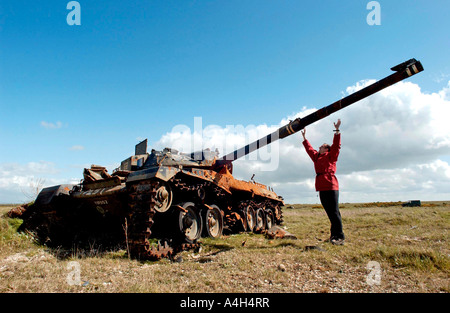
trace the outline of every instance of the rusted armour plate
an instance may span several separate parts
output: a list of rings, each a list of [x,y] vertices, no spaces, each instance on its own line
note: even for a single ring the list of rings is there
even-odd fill
[[[273,225],[266,233],[266,237],[269,239],[297,239],[297,237],[291,233],[280,227],[276,225]]]
[[[19,206],[12,209],[7,213],[7,216],[10,218],[21,218],[23,214],[24,214],[27,209],[29,205],[30,204],[26,204]]]

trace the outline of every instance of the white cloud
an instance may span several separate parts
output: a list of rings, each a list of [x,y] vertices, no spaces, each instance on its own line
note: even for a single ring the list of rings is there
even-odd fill
[[[443,82],[444,81],[450,77],[450,74],[447,74],[442,72],[438,74],[436,74],[434,75],[433,80],[434,82],[439,83]]]
[[[61,122],[59,121],[58,121],[55,123],[43,121],[41,121],[40,125],[45,128],[48,129],[58,129],[62,127],[63,126]]]
[[[13,163],[4,163],[0,164],[0,203],[20,203],[34,200],[34,198],[37,194],[36,189],[38,187],[45,187],[65,183],[69,183],[67,180],[59,178],[55,178],[60,172],[60,170],[56,168],[54,164],[50,162],[41,161],[39,162],[30,162],[25,164]]]
[[[71,147],[68,149],[74,151],[79,151],[84,150],[84,146],[80,145],[75,145]]]
[[[446,87],[445,87],[439,92],[439,96],[443,99],[446,99],[444,100],[450,101],[450,81],[449,81]]]
[[[448,200],[450,195],[450,165],[446,162],[440,160],[436,160],[429,163],[412,165],[404,168],[373,170],[347,174],[340,176],[341,189],[346,202],[361,202],[361,196],[367,201],[399,201],[419,199],[420,200]]]

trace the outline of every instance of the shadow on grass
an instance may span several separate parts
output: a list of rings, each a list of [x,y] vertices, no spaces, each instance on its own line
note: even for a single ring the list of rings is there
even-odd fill
[[[318,245],[307,245],[301,244],[297,242],[289,241],[284,241],[274,245],[270,246],[270,248],[290,247],[300,250],[302,252],[315,251],[319,251],[324,252],[327,250],[326,249]]]
[[[273,239],[265,237],[264,234],[246,233],[240,233],[236,239],[230,242],[232,244],[226,244],[220,243],[216,244],[212,241],[208,241],[207,246],[212,247],[220,248],[228,250],[239,248],[243,248],[259,250],[270,249],[277,249],[285,247],[291,247],[298,250],[303,251],[317,250],[320,251],[327,251],[318,245],[313,246],[311,245],[306,245],[297,239]],[[238,238],[240,240],[235,240]]]
[[[222,252],[231,250],[235,248],[234,246],[227,244],[219,243],[215,243],[211,242],[205,243],[201,242],[201,245],[205,247],[207,247],[212,250],[215,249],[219,250],[219,252]]]
[[[102,246],[101,244],[93,243],[88,246],[84,245],[75,245],[69,246],[65,245],[55,246],[42,245],[38,243],[39,246],[44,247],[47,252],[53,255],[57,259],[62,261],[70,259],[100,258],[105,257],[116,259],[127,259],[128,257],[126,250],[126,246],[123,244],[117,244],[114,246]]]

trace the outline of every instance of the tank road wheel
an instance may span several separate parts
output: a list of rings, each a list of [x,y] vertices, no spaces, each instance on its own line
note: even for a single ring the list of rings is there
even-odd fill
[[[265,220],[266,215],[263,209],[262,208],[258,208],[256,211],[256,224],[254,232],[261,232],[265,229],[266,223],[266,218]]]
[[[213,204],[209,206],[203,211],[204,229],[204,235],[213,238],[218,238],[222,235],[223,231],[223,217],[221,211],[218,206]]]
[[[163,213],[167,211],[170,207],[172,203],[173,195],[169,185],[163,184],[156,190],[155,203],[155,210],[158,212]]]
[[[251,233],[254,229],[256,225],[256,217],[255,212],[252,206],[250,205],[248,205],[244,207],[243,211],[243,215],[246,223],[247,229]]]
[[[181,208],[178,214],[178,230],[182,238],[189,243],[193,243],[194,242],[201,237],[202,231],[202,218],[198,211],[198,210],[192,202],[187,202],[179,206]]]
[[[266,218],[266,229],[270,229],[274,224],[274,219],[273,214],[270,210],[266,210],[265,212]]]

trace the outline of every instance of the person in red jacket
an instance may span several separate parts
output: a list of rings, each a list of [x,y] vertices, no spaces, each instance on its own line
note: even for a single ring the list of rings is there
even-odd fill
[[[314,149],[306,138],[306,129],[302,130],[303,139],[303,144],[308,154],[314,163],[315,173],[316,171],[315,187],[319,194],[320,200],[326,212],[331,223],[331,235],[329,240],[332,244],[339,245],[343,245],[345,238],[343,231],[342,220],[339,208],[339,186],[338,181],[335,175],[337,162],[341,145],[339,128],[341,123],[340,119],[334,124],[335,128],[335,132],[332,145],[324,144],[320,147],[318,152]]]

